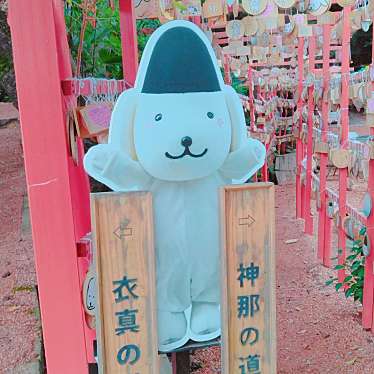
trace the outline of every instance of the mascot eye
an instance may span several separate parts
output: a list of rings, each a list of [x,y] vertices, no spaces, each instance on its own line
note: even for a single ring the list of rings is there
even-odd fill
[[[209,119],[213,119],[214,117],[214,113],[210,112],[207,112],[207,116]]]
[[[160,121],[162,119],[162,115],[163,114],[159,113],[155,116],[155,120],[158,121]]]

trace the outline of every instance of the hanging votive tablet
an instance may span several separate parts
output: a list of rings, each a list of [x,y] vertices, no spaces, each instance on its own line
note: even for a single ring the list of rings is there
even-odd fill
[[[283,9],[288,9],[292,7],[293,7],[296,2],[296,0],[274,0],[275,4],[279,7]]]
[[[242,22],[238,20],[232,20],[227,23],[226,32],[230,39],[240,39],[244,34],[244,26]]]
[[[252,36],[255,34],[256,34],[258,27],[257,21],[255,17],[247,16],[248,17],[244,17],[241,22],[244,26],[244,34],[247,36]]]
[[[372,202],[371,195],[367,192],[364,196],[363,200],[362,201],[362,212],[364,216],[368,218],[370,216],[372,208]]]
[[[267,4],[267,0],[242,0],[242,6],[247,13],[253,15],[258,15],[262,13],[263,13],[266,8]]]

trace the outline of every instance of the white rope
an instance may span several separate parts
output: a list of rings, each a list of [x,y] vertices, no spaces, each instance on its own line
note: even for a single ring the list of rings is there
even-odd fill
[[[74,78],[72,79],[74,88],[75,95],[83,99],[85,104],[109,103],[114,104],[122,90],[120,88],[119,81],[114,79],[96,78],[93,77],[83,78],[84,79]],[[83,93],[83,88],[86,81],[90,82],[89,83],[89,94]],[[99,90],[99,87],[106,87],[106,90]]]

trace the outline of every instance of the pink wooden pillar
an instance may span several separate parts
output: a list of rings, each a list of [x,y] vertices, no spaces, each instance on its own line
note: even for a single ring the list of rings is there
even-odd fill
[[[77,258],[77,244],[82,233],[89,232],[89,200],[87,180],[83,171],[81,162],[75,166],[68,152],[65,111],[61,87],[61,80],[72,76],[67,51],[66,31],[63,25],[63,11],[61,2],[49,0],[39,1],[9,0],[9,14],[21,125],[34,248],[38,283],[45,352],[48,372],[54,374],[78,374],[87,373],[88,369],[85,334]]]
[[[251,66],[249,66],[248,73],[248,93],[250,109],[250,127],[252,131],[254,130],[255,126],[255,114],[254,97],[253,86],[254,88],[253,81],[253,70]]]
[[[370,253],[365,262],[365,273],[363,295],[363,304],[362,323],[364,328],[371,328],[374,334],[374,310],[373,306],[374,292],[374,252],[373,248],[374,238],[374,215],[373,211],[367,220],[367,232],[371,248]],[[374,201],[374,160],[369,160],[369,167],[368,192],[371,196],[372,201]],[[374,42],[372,45],[372,65],[374,65]],[[370,127],[370,135],[374,136],[374,127]],[[373,38],[374,36],[374,28],[373,30]],[[373,84],[372,89],[374,88]]]
[[[267,159],[265,159],[265,162],[261,170],[262,183],[263,182],[268,182],[268,170]],[[270,146],[270,143],[265,143],[266,152],[266,156],[268,154]]]
[[[363,296],[363,306],[362,323],[364,328],[371,328],[374,334],[374,310],[373,306],[374,292],[374,252],[373,248],[374,238],[374,215],[372,212],[367,221],[367,232],[371,248],[369,256],[366,258],[365,267],[365,274]],[[373,201],[374,201],[374,160],[369,160],[369,172],[368,191],[370,194]],[[371,126],[370,132],[373,137],[374,135],[374,128]]]
[[[192,18],[192,22],[198,26],[200,27],[202,22],[201,21],[201,16],[193,16]]]
[[[75,233],[76,240],[79,246],[81,246],[81,240],[90,230],[90,208],[89,195],[90,189],[87,176],[84,170],[82,161],[84,153],[83,143],[81,139],[77,139],[79,154],[79,161],[77,166],[71,157],[68,158],[69,167],[70,183]],[[53,0],[55,21],[57,51],[58,57],[60,75],[62,80],[71,78],[72,72],[70,61],[70,53],[69,46],[67,42],[67,35],[63,9],[60,0]],[[96,337],[95,331],[87,326],[85,312],[82,307],[82,318],[86,343],[86,350],[87,362],[94,363],[95,361],[93,349],[93,342]],[[78,250],[78,269],[80,285],[81,290],[90,262],[89,251],[82,251]],[[64,97],[73,107],[76,105],[76,96]]]
[[[297,108],[300,115],[299,126],[299,133],[297,137],[296,144],[296,218],[301,218],[302,195],[301,176],[301,163],[303,156],[303,147],[302,142],[300,137],[300,133],[302,129],[302,120],[301,116],[302,104],[303,106],[301,95],[303,87],[303,80],[304,58],[303,52],[304,50],[304,38],[301,36],[298,40],[298,89],[298,97]]]
[[[268,171],[267,158],[262,168],[261,169],[261,181],[264,182],[268,182]],[[259,98],[265,102],[267,102],[266,101],[268,97],[268,93],[264,91],[262,87],[259,84],[258,89],[258,98]],[[267,143],[267,137],[265,137],[265,143],[264,143],[266,151],[266,154],[268,154],[270,144]],[[266,126],[262,125],[261,124],[261,129],[265,129]],[[265,125],[266,123],[267,116],[264,116],[265,120]],[[272,99],[270,98],[269,98],[270,100]]]
[[[365,262],[365,273],[363,293],[363,304],[362,323],[363,327],[368,329],[372,328],[374,333],[374,310],[373,306],[374,292],[374,277],[373,273],[374,269],[374,215],[373,211],[367,220],[367,234],[369,238],[370,246],[370,253]],[[369,160],[369,167],[368,192],[371,196],[373,202],[374,200],[374,160]],[[374,137],[374,129],[373,127],[370,128],[370,132]]]
[[[314,101],[314,85],[308,88],[308,117],[307,124],[308,128],[307,145],[306,179],[305,193],[304,216],[305,223],[304,228],[304,232],[311,235],[313,234],[313,218],[311,214],[311,193],[312,171],[313,140],[313,125]],[[309,71],[313,74],[315,67],[315,58],[316,40],[314,35],[309,38]]]
[[[348,110],[349,102],[349,89],[350,67],[350,17],[351,9],[349,6],[343,8],[343,25],[342,48],[342,60],[341,73],[342,79],[341,86],[342,90],[340,107],[341,109],[341,132],[340,145],[343,149],[348,147],[349,121],[349,114]],[[339,202],[338,200],[339,207],[340,223],[341,223],[346,215],[346,207],[347,185],[348,170],[345,168],[343,169],[339,169]],[[341,224],[339,223],[338,234],[338,247],[341,251],[338,260],[338,264],[343,264],[346,257],[346,236]],[[338,277],[340,283],[345,279],[345,271],[343,269],[338,271]]]
[[[225,54],[224,55],[223,54],[224,58],[223,64],[224,62],[224,80],[226,84],[230,85],[231,83],[230,65],[230,56]]]
[[[327,169],[328,155],[325,153],[320,153],[320,185],[319,187],[320,203],[318,226],[318,258],[323,260],[323,264],[327,266],[330,262],[330,243],[331,235],[328,235],[331,230],[331,224],[330,220],[327,216],[327,196],[325,191],[326,189]],[[329,66],[330,62],[330,57],[331,25],[323,25],[323,82],[324,92],[329,89],[330,81],[330,70]],[[323,143],[327,143],[327,136],[329,124],[328,120],[329,118],[329,104],[328,99],[323,99],[322,104],[322,129],[321,140]]]
[[[331,243],[332,225],[332,219],[328,218],[326,213],[326,216],[324,230],[324,246],[323,261],[323,265],[327,267],[331,267],[331,247],[332,241]]]
[[[134,85],[136,79],[136,75],[138,66],[138,48],[137,43],[136,22],[134,6],[134,2],[127,0],[119,0],[120,25],[121,35],[122,51],[122,55],[123,75],[125,80],[132,85]]]

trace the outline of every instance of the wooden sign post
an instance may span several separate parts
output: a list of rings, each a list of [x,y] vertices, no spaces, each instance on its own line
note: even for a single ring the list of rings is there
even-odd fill
[[[131,374],[159,374],[157,334],[155,286],[155,264],[153,230],[153,215],[151,194],[146,192],[131,192],[129,193],[100,193],[91,195],[92,227],[94,239],[98,291],[97,304],[98,312],[97,329],[99,353],[99,373],[106,374],[126,373]]]
[[[222,211],[222,229],[223,233],[222,252],[222,371],[225,374],[276,374],[276,342],[275,297],[274,209],[274,188],[272,183],[254,183],[240,186],[228,186],[223,188],[221,197]]]

